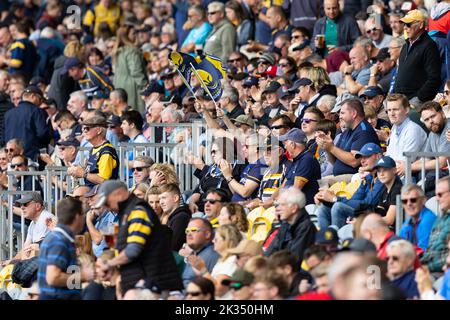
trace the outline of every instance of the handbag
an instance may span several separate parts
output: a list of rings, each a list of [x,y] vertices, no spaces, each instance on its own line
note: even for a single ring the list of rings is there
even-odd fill
[[[29,259],[20,261],[15,264],[12,273],[11,278],[13,282],[20,285],[25,288],[30,288],[33,282],[37,280],[38,264],[38,257],[34,257]]]

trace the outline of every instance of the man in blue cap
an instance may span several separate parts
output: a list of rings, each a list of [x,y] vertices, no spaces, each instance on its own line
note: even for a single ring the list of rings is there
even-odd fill
[[[381,119],[385,121],[383,122],[388,122],[389,120],[388,116],[384,108],[383,103],[385,96],[382,89],[378,86],[369,86],[360,96],[361,99],[364,100],[365,105],[368,105],[373,107],[378,119],[380,120]]]
[[[113,90],[113,86],[111,82],[108,77],[104,74],[102,70],[96,67],[92,66],[87,66],[76,57],[71,57],[66,60],[64,64],[63,71],[64,74],[68,74],[71,78],[78,82],[81,88],[90,99],[92,99],[94,91],[101,90],[108,94]]]
[[[301,190],[306,195],[306,205],[314,203],[314,196],[317,192],[319,188],[318,181],[321,177],[320,163],[314,158],[313,154],[306,149],[307,139],[306,135],[299,128],[293,128],[284,135],[280,135],[279,140],[284,143],[285,150],[293,157],[292,165],[287,169],[284,181],[282,187],[287,188],[293,186]]]
[[[383,189],[383,185],[376,177],[374,170],[375,165],[382,155],[382,150],[379,145],[372,143],[367,143],[362,147],[360,151],[355,154],[355,157],[361,160],[360,174],[362,177],[360,186],[350,199],[343,197],[339,197],[329,190],[321,190],[316,194],[315,199],[316,204],[320,205],[317,213],[320,229],[326,228],[330,225],[334,225],[340,228],[344,226],[348,217],[352,217],[356,209],[363,205],[368,205],[375,206],[380,198],[381,193]]]
[[[93,109],[103,111],[103,107],[106,99],[108,99],[108,97],[105,92],[104,92],[101,90],[97,90],[93,92],[92,101],[91,105]]]

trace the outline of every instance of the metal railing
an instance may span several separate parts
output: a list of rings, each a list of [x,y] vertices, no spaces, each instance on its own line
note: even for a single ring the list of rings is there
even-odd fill
[[[418,182],[421,186],[425,193],[426,179],[426,172],[431,170],[426,170],[425,165],[427,160],[436,159],[435,164],[434,170],[435,174],[434,181],[435,179],[435,189],[438,183],[441,170],[438,159],[440,157],[450,158],[450,153],[417,152],[405,152],[404,155],[406,157],[405,168],[405,178],[404,183],[405,185],[413,183],[413,178],[412,165],[418,158],[421,163],[421,179],[420,183]],[[405,220],[405,215],[401,201],[400,195],[397,195],[396,200],[396,230],[398,234],[401,227]],[[441,211],[438,206],[436,214],[441,215]],[[447,160],[447,166],[449,163]],[[450,168],[447,168],[448,171]]]

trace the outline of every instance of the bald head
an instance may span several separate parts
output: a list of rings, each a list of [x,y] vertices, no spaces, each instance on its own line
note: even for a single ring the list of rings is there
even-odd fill
[[[337,18],[340,12],[338,0],[324,0],[324,10],[325,14],[328,18],[333,20]]]
[[[367,231],[371,233],[376,233],[389,231],[389,227],[384,221],[380,215],[375,213],[372,213],[367,216],[363,221],[361,225],[361,233],[367,232]]]
[[[350,61],[356,71],[360,70],[366,66],[369,62],[369,55],[366,49],[362,46],[356,46],[349,52]]]

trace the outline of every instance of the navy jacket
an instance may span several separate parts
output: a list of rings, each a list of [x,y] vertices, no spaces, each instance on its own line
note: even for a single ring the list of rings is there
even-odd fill
[[[25,150],[25,155],[35,161],[39,153],[39,149],[47,146],[51,138],[51,131],[46,121],[47,116],[46,112],[30,102],[25,101],[21,101],[18,106],[6,112],[5,117],[5,141],[16,138],[21,140],[24,144]]]

